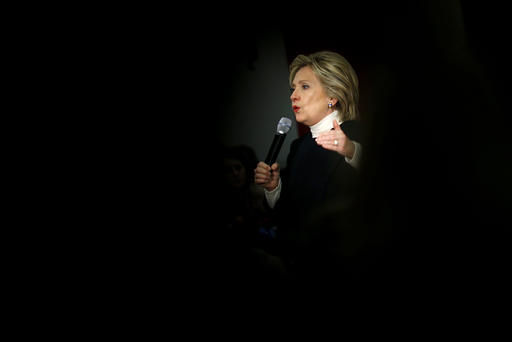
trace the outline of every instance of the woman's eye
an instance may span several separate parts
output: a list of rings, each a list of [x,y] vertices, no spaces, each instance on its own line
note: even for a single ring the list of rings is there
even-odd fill
[[[290,88],[290,93],[293,93],[295,90],[295,88]]]
[[[302,84],[302,87],[304,90],[309,88],[309,85],[304,84],[303,86]]]

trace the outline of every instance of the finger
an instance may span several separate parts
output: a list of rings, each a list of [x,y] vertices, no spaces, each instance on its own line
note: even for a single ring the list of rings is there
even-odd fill
[[[264,184],[270,181],[270,176],[263,175],[259,174],[260,175],[255,175],[254,179],[256,184]]]
[[[260,180],[255,180],[255,184],[260,185],[264,185],[268,184],[268,181]]]
[[[259,163],[258,161],[257,168],[259,167],[267,170],[270,170],[270,166],[267,164],[261,161]]]
[[[324,132],[320,133],[319,133],[316,139],[321,138],[329,137],[330,136],[334,136],[334,132],[331,130],[327,131]]]
[[[257,176],[269,177],[271,173],[269,171],[263,170],[255,170],[254,175]]]
[[[279,169],[279,165],[278,163],[274,163],[273,165],[272,163],[271,170],[274,171],[278,171]]]
[[[264,164],[260,165],[259,163],[255,170],[253,171],[263,173],[269,173],[270,171],[270,167],[268,165]]]
[[[271,180],[271,176],[269,175],[255,175],[254,178],[255,183],[259,184],[263,184],[269,182]]]
[[[270,171],[260,169],[256,169],[255,171],[254,169],[254,175],[257,176],[266,176],[266,177],[270,176]]]
[[[341,129],[337,121],[338,120],[333,120],[333,124],[334,130],[341,130]]]
[[[336,139],[337,139],[334,135],[330,135],[331,134],[322,137],[318,137],[316,140],[317,144],[321,144],[319,145],[331,143]]]
[[[328,138],[334,136],[334,132],[332,131],[325,131],[327,132],[323,132],[317,135],[316,139],[323,139]]]

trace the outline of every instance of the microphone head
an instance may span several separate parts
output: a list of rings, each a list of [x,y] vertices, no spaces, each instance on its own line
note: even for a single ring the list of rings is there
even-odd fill
[[[286,134],[290,130],[292,123],[292,122],[289,118],[285,117],[282,117],[279,121],[277,127],[277,133],[282,134]]]

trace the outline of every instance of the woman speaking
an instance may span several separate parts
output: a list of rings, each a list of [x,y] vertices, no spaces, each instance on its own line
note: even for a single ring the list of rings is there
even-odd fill
[[[292,92],[290,98],[296,121],[309,127],[310,132],[292,142],[286,166],[282,171],[279,164],[268,165],[259,161],[255,170],[254,182],[264,188],[267,204],[274,209],[278,230],[279,253],[290,275],[304,279],[308,277],[326,277],[330,278],[342,276],[344,259],[350,252],[351,246],[346,245],[348,232],[353,232],[357,225],[351,213],[353,202],[358,189],[358,169],[362,153],[358,121],[358,100],[359,96],[357,75],[346,59],[335,52],[321,51],[308,56],[298,55],[291,64],[289,80]]]

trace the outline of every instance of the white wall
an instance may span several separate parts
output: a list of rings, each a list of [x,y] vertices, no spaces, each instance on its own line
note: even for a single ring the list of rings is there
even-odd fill
[[[248,145],[254,149],[259,160],[264,160],[276,131],[277,123],[282,116],[286,116],[292,119],[293,124],[292,128],[288,134],[278,157],[278,161],[282,167],[285,166],[290,144],[298,136],[296,124],[291,106],[288,79],[288,68],[282,35],[278,32],[272,33],[268,32],[257,39],[257,58],[253,64],[253,71],[248,67],[247,63],[238,63],[235,68],[232,91],[225,110],[225,123],[221,129],[221,142],[228,146],[242,144]]]

